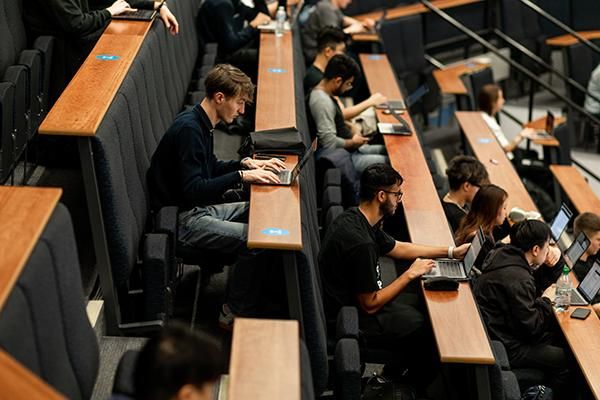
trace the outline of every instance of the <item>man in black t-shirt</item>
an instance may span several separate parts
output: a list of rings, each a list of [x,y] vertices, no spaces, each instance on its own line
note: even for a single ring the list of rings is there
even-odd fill
[[[393,215],[402,197],[401,185],[404,179],[388,164],[373,164],[365,169],[361,177],[360,202],[359,207],[349,209],[337,218],[328,229],[322,245],[319,260],[323,286],[327,317],[332,320],[342,306],[356,306],[359,311],[359,322],[367,347],[382,347],[394,353],[396,359],[400,361],[411,360],[422,369],[429,360],[427,356],[434,347],[432,343],[422,341],[429,338],[424,317],[420,310],[416,296],[399,296],[409,284],[431,270],[435,264],[431,258],[451,256],[463,258],[468,248],[468,244],[455,248],[427,246],[397,241],[381,229],[382,218]],[[397,259],[414,260],[407,270],[384,288],[378,259],[384,255]]]

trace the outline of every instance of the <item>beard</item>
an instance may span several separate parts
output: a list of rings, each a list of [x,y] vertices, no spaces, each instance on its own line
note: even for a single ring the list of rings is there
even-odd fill
[[[393,204],[389,202],[387,202],[380,205],[380,211],[384,218],[394,216],[397,205]]]

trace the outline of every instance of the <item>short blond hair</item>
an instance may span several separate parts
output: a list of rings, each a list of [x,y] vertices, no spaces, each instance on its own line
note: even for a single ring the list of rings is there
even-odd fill
[[[222,92],[227,98],[239,96],[249,103],[253,101],[255,86],[247,75],[238,68],[228,64],[218,64],[212,68],[206,77],[204,84],[207,98],[212,98],[218,92]]]

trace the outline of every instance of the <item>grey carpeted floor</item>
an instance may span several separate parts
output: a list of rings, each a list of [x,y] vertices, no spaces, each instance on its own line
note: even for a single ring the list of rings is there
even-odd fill
[[[114,375],[121,357],[127,350],[136,350],[142,347],[146,340],[145,338],[137,338],[115,337],[104,336],[100,343],[100,366],[96,382],[92,396],[92,400],[106,400],[111,396]]]

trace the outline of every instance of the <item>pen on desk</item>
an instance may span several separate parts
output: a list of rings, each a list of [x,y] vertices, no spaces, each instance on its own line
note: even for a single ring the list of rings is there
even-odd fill
[[[489,160],[492,164],[497,165],[498,165],[498,160],[492,158]]]

